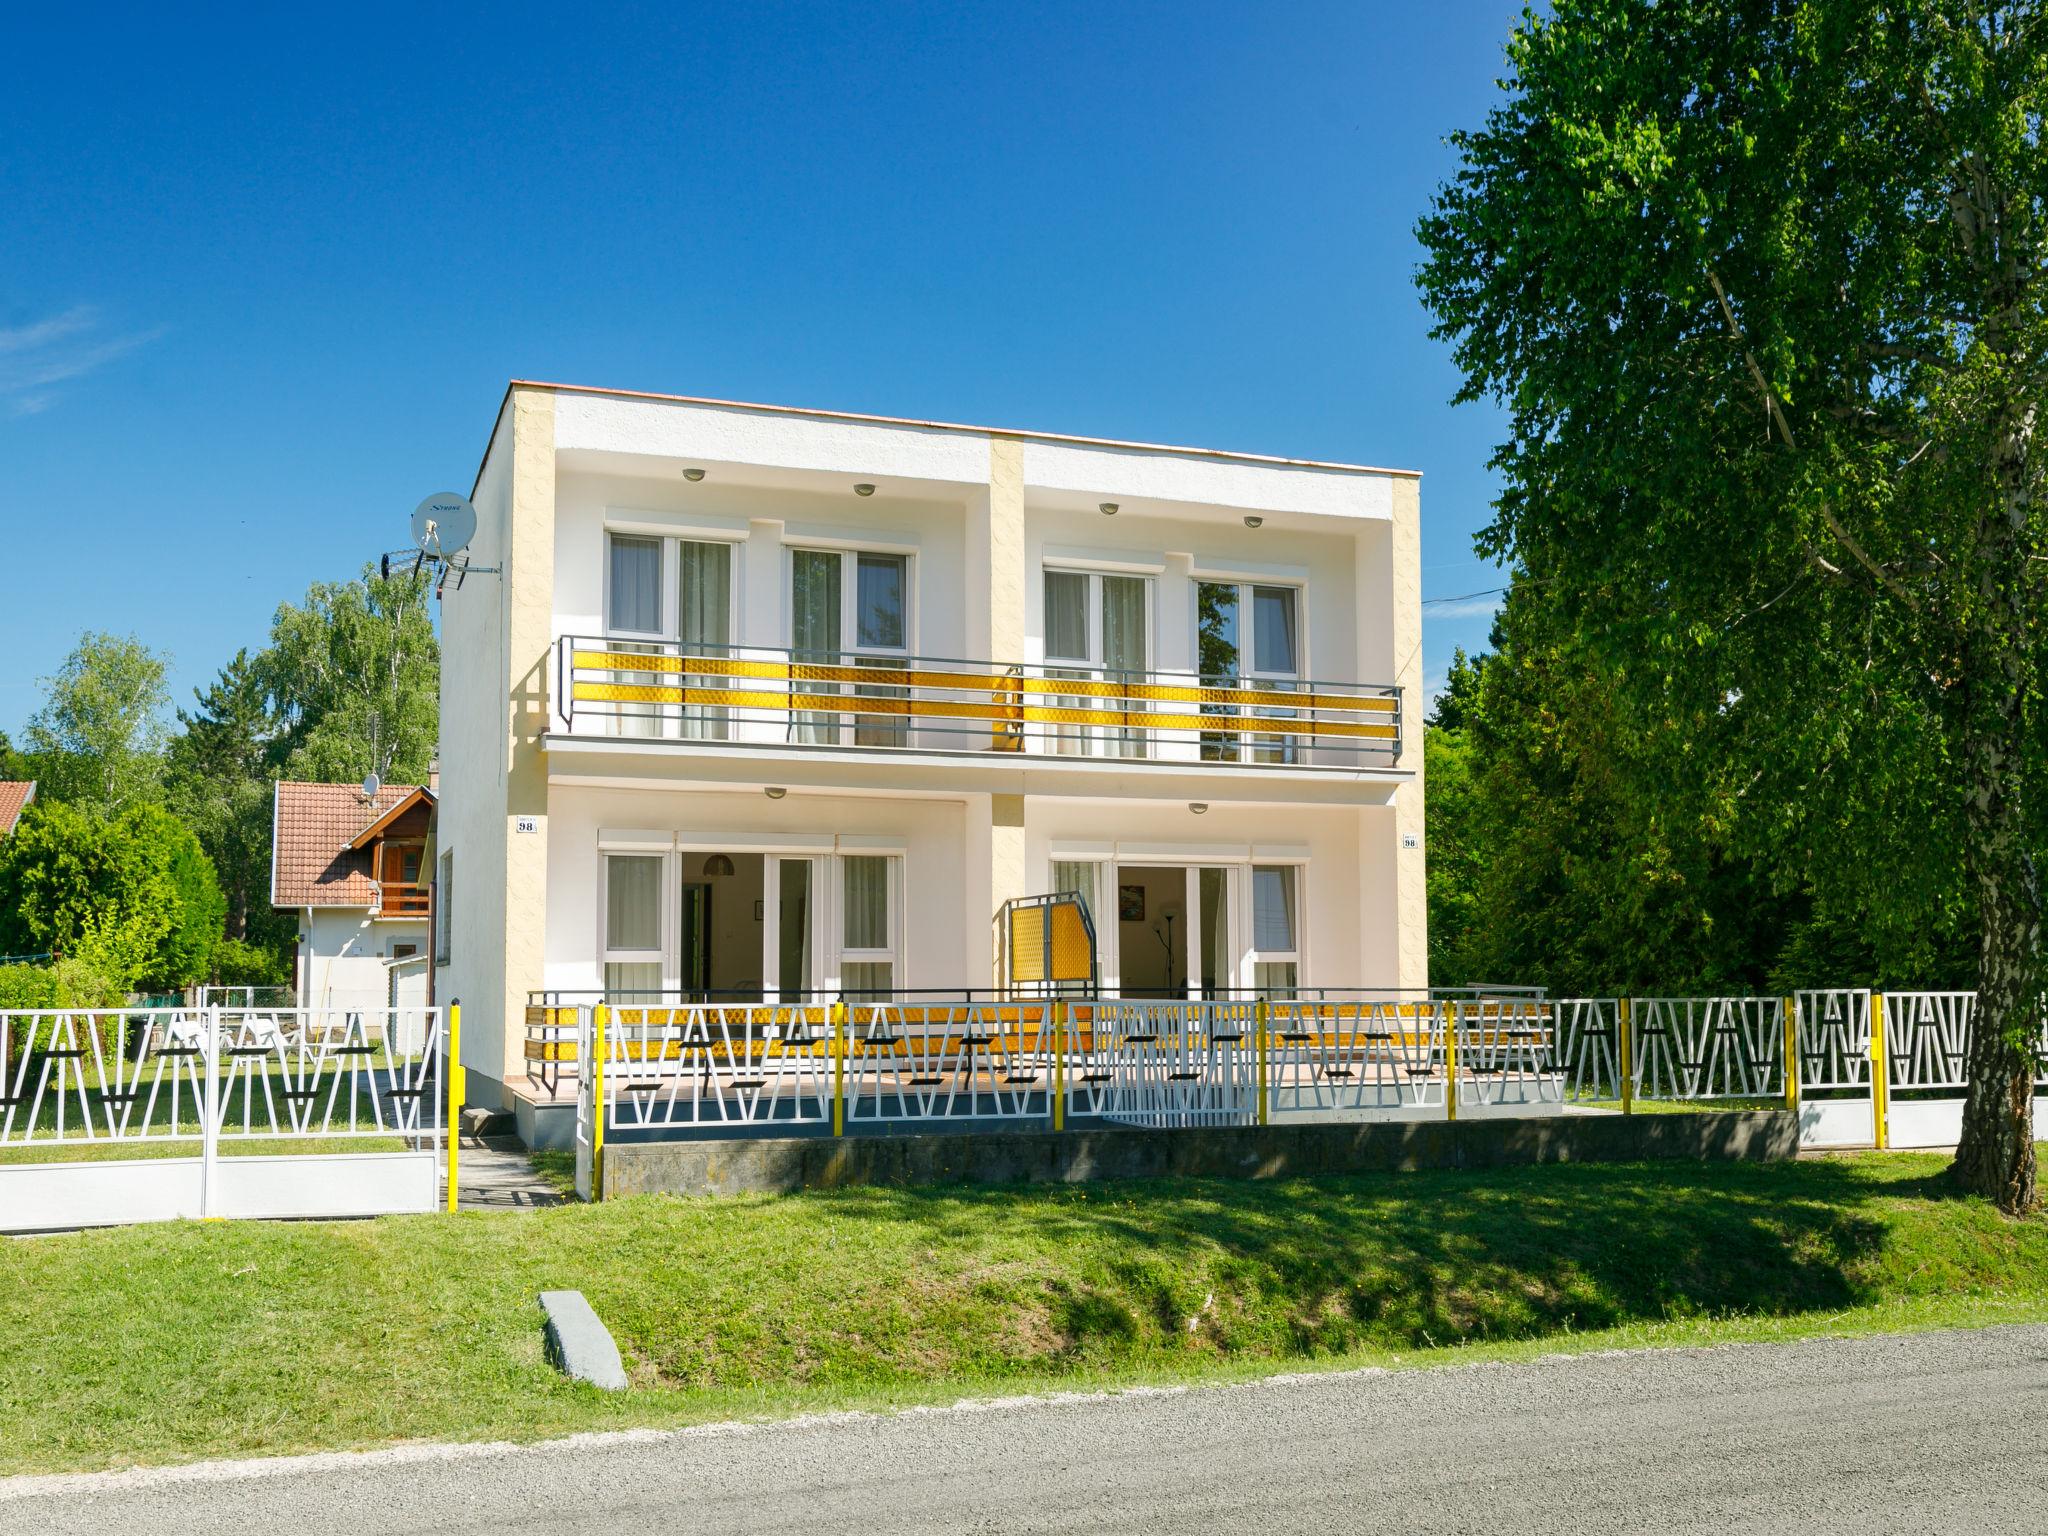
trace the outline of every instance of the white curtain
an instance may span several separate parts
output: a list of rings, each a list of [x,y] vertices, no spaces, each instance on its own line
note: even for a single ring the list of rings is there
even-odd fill
[[[841,661],[842,625],[841,557],[836,552],[800,550],[793,553],[791,643],[797,663],[836,665]],[[805,743],[836,743],[838,715],[813,711],[800,713],[792,718],[792,740]],[[809,692],[834,692],[832,685],[807,684]]]
[[[611,994],[659,994],[662,988],[661,883],[664,860],[658,855],[613,855],[606,857],[606,988]],[[656,997],[643,995],[637,998],[619,997],[618,1001],[654,1002]]]
[[[1093,861],[1054,861],[1052,865],[1052,889],[1054,893],[1075,893],[1082,897],[1099,935],[1102,921],[1097,904],[1097,863]]]
[[[1255,866],[1252,871],[1253,885],[1253,949],[1263,953],[1291,954],[1297,950],[1295,912],[1295,868],[1291,866]]]
[[[844,858],[844,947],[849,950],[886,950],[890,948],[888,901],[888,858],[874,856],[850,856]]]
[[[1103,664],[1114,680],[1125,685],[1144,682],[1148,666],[1147,641],[1145,622],[1145,582],[1139,577],[1103,576],[1101,580],[1103,623]],[[1106,751],[1111,756],[1135,757],[1143,755],[1143,740],[1140,728],[1112,728],[1107,734]]]
[[[679,591],[678,598],[679,635],[684,655],[724,656],[731,640],[731,547],[723,543],[681,541],[678,546]],[[684,709],[680,732],[687,739],[723,739],[727,734],[728,711],[722,706],[692,706]],[[698,686],[718,687],[722,683],[701,678],[692,680]]]

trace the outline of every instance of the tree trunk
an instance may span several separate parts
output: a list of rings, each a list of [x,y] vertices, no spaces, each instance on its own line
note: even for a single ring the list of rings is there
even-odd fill
[[[1976,1010],[1966,1066],[1968,1089],[1961,1135],[1951,1176],[1961,1187],[1990,1198],[2007,1214],[2025,1214],[2038,1206],[2033,1120],[2033,1078],[2042,1025],[2040,983],[2041,897],[2022,812],[2019,755],[2015,749],[2017,702],[2000,700],[1993,713],[2008,716],[2008,730],[1966,732],[1963,762],[1968,779],[1967,822],[1970,863],[1980,897],[1981,949]]]

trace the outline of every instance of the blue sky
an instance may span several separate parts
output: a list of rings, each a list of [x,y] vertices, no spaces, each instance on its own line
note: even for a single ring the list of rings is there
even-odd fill
[[[1500,584],[1470,550],[1493,491],[1484,464],[1500,424],[1491,406],[1451,408],[1455,376],[1415,297],[1413,223],[1452,164],[1441,138],[1488,106],[1517,3],[1453,4],[695,5],[300,8],[297,14],[37,7],[16,16],[0,64],[0,518],[12,567],[0,611],[0,729],[16,732],[81,629],[129,631],[170,654],[180,704],[242,645],[259,646],[276,605],[403,542],[409,509],[429,490],[468,487],[506,379],[521,376],[1421,468],[1425,597],[1445,598]],[[1434,685],[1456,644],[1483,644],[1493,598],[1428,608],[1426,672]]]

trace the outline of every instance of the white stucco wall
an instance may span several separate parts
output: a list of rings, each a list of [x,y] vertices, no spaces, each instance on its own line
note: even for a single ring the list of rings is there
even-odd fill
[[[397,946],[411,944],[415,954],[425,953],[429,939],[425,922],[372,920],[365,908],[315,908],[301,915],[301,1007],[381,1009],[389,1006],[389,971],[386,962]]]
[[[506,1023],[501,980],[505,966],[504,923],[507,687],[505,583],[510,577],[476,576],[445,593],[441,606],[440,793],[436,810],[438,851],[454,854],[455,890],[449,913],[453,938],[451,963],[436,968],[435,995],[440,1003],[463,1003],[463,1057],[473,1072],[473,1095],[482,1103],[502,1077]],[[471,550],[477,565],[503,565],[510,500],[510,406],[498,425],[473,497],[479,525]],[[428,877],[440,880],[439,857]]]

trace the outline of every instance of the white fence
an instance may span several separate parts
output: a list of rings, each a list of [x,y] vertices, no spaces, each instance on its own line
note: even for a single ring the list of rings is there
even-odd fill
[[[1973,1001],[1971,994],[1833,989],[1777,996],[1546,998],[1532,992],[1436,999],[1157,1001],[1092,996],[1064,1000],[548,1007],[528,1048],[539,1074],[577,1073],[579,1161],[586,1189],[606,1135],[757,1134],[1015,1124],[1062,1126],[1075,1119],[1160,1128],[1320,1121],[1421,1120],[1706,1107],[1793,1108],[1806,1146],[1950,1146],[1956,1139]]]
[[[0,1231],[23,1231],[191,1216],[349,1216],[434,1208],[444,1139],[443,1021],[439,1009],[266,1009],[209,1007],[0,1012]]]

